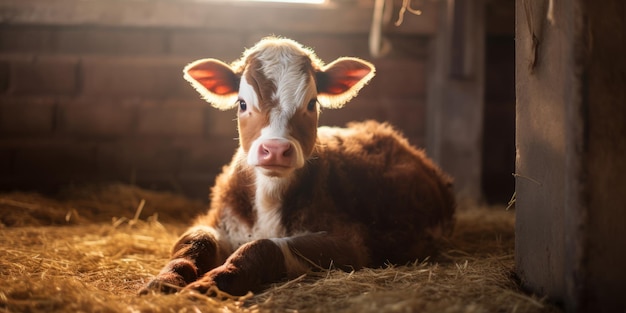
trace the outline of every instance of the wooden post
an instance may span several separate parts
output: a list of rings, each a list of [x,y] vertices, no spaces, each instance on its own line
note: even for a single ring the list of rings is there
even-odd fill
[[[626,279],[626,206],[622,198],[626,188],[626,74],[625,5],[622,0],[609,0],[599,3],[589,0],[554,1],[546,0],[516,0],[516,96],[517,100],[516,143],[516,267],[523,284],[531,290],[563,303],[568,312],[625,312],[626,301],[623,295],[623,283]]]
[[[433,41],[431,68],[427,99],[427,138],[426,147],[429,154],[441,167],[455,178],[455,188],[461,204],[466,200],[475,201],[481,199],[481,157],[484,96],[484,62],[485,24],[483,0],[449,0],[441,2],[439,30]]]

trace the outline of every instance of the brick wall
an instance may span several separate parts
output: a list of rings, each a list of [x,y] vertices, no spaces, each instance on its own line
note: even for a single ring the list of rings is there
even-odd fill
[[[221,112],[207,105],[182,78],[181,71],[185,64],[202,57],[214,57],[229,62],[237,58],[243,50],[264,36],[274,33],[290,37],[314,48],[327,63],[340,56],[356,56],[372,60],[377,67],[378,74],[359,96],[341,110],[324,110],[319,123],[327,125],[342,125],[351,120],[375,119],[393,123],[408,136],[413,144],[422,145],[424,136],[425,76],[429,41],[423,35],[402,33],[389,36],[395,49],[388,56],[374,60],[367,54],[368,38],[367,29],[344,32],[289,31],[289,26],[282,30],[216,28],[203,26],[145,25],[106,23],[74,23],[25,21],[0,24],[0,190],[20,189],[53,190],[64,185],[108,181],[120,181],[150,188],[174,190],[205,199],[214,177],[229,160],[237,144],[235,112]]]

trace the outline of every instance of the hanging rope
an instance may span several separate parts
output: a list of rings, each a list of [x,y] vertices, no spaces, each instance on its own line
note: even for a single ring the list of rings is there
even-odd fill
[[[411,6],[411,0],[403,0],[402,6],[400,9],[398,19],[395,23],[395,26],[400,26],[403,22],[405,13],[408,12],[410,13],[418,16],[422,14],[422,11],[418,9],[413,9]]]

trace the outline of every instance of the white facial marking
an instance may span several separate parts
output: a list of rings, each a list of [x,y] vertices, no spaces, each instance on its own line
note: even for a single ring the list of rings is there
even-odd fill
[[[249,108],[255,108],[259,112],[269,114],[269,122],[252,142],[246,156],[246,165],[255,167],[255,187],[254,210],[256,214],[256,219],[252,227],[240,226],[231,228],[229,232],[233,246],[237,247],[252,240],[267,238],[281,238],[287,236],[286,231],[282,223],[282,197],[293,180],[293,170],[305,166],[305,156],[301,145],[290,133],[290,122],[296,114],[302,113],[302,109],[306,110],[309,101],[316,98],[317,90],[312,73],[306,71],[303,62],[305,56],[302,52],[302,48],[288,45],[268,45],[253,55],[261,64],[260,69],[264,77],[274,83],[276,90],[271,99],[276,106],[267,111],[261,110],[262,104],[254,88],[247,80],[245,71],[241,78],[239,93],[239,97],[246,102]],[[287,168],[281,175],[275,175],[259,166],[259,149],[262,143],[267,140],[283,140],[289,142],[293,151],[294,160],[291,168]],[[289,270],[297,270],[299,262],[289,249],[287,242],[281,239],[274,239],[284,253]],[[268,84],[259,84],[264,87]]]
[[[253,87],[247,81],[245,77],[245,75],[244,74],[241,78],[240,82],[239,93],[239,98],[244,100],[247,104],[249,106],[251,106],[259,110],[259,106],[258,97]]]
[[[259,137],[252,142],[247,158],[248,165],[255,166],[259,164],[258,153],[260,146],[264,141],[274,139],[288,141],[295,153],[291,170],[305,165],[305,159],[301,144],[289,134],[289,123],[295,113],[308,104],[308,102],[316,97],[316,88],[314,79],[307,73],[302,72],[301,66],[293,66],[294,60],[288,59],[302,56],[277,55],[287,59],[277,61],[270,57],[275,54],[267,53],[268,57],[261,53],[263,75],[275,83],[277,89],[272,98],[280,104],[270,110],[269,125],[263,128]],[[251,86],[245,79],[245,74],[240,82],[240,97],[258,108],[258,97]],[[267,175],[262,168],[258,168],[257,173],[261,175]],[[255,99],[251,103],[247,98]]]

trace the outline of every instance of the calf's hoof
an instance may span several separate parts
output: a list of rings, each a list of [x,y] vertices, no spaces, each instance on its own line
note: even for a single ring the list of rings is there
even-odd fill
[[[153,292],[169,294],[177,292],[191,282],[195,281],[197,278],[197,270],[192,262],[186,259],[173,259],[160,273],[143,288],[139,292],[140,295],[144,295]]]
[[[186,286],[185,289],[191,290],[214,297],[231,296],[240,297],[238,296],[243,296],[256,289],[254,284],[246,279],[246,275],[241,275],[235,266],[224,265],[210,271],[198,280]],[[228,295],[223,295],[224,292]]]
[[[182,289],[186,284],[186,283],[182,276],[175,273],[169,273],[167,274],[161,274],[156,278],[152,280],[144,287],[139,291],[139,295],[146,295],[152,292],[158,293],[169,294],[175,293]]]

